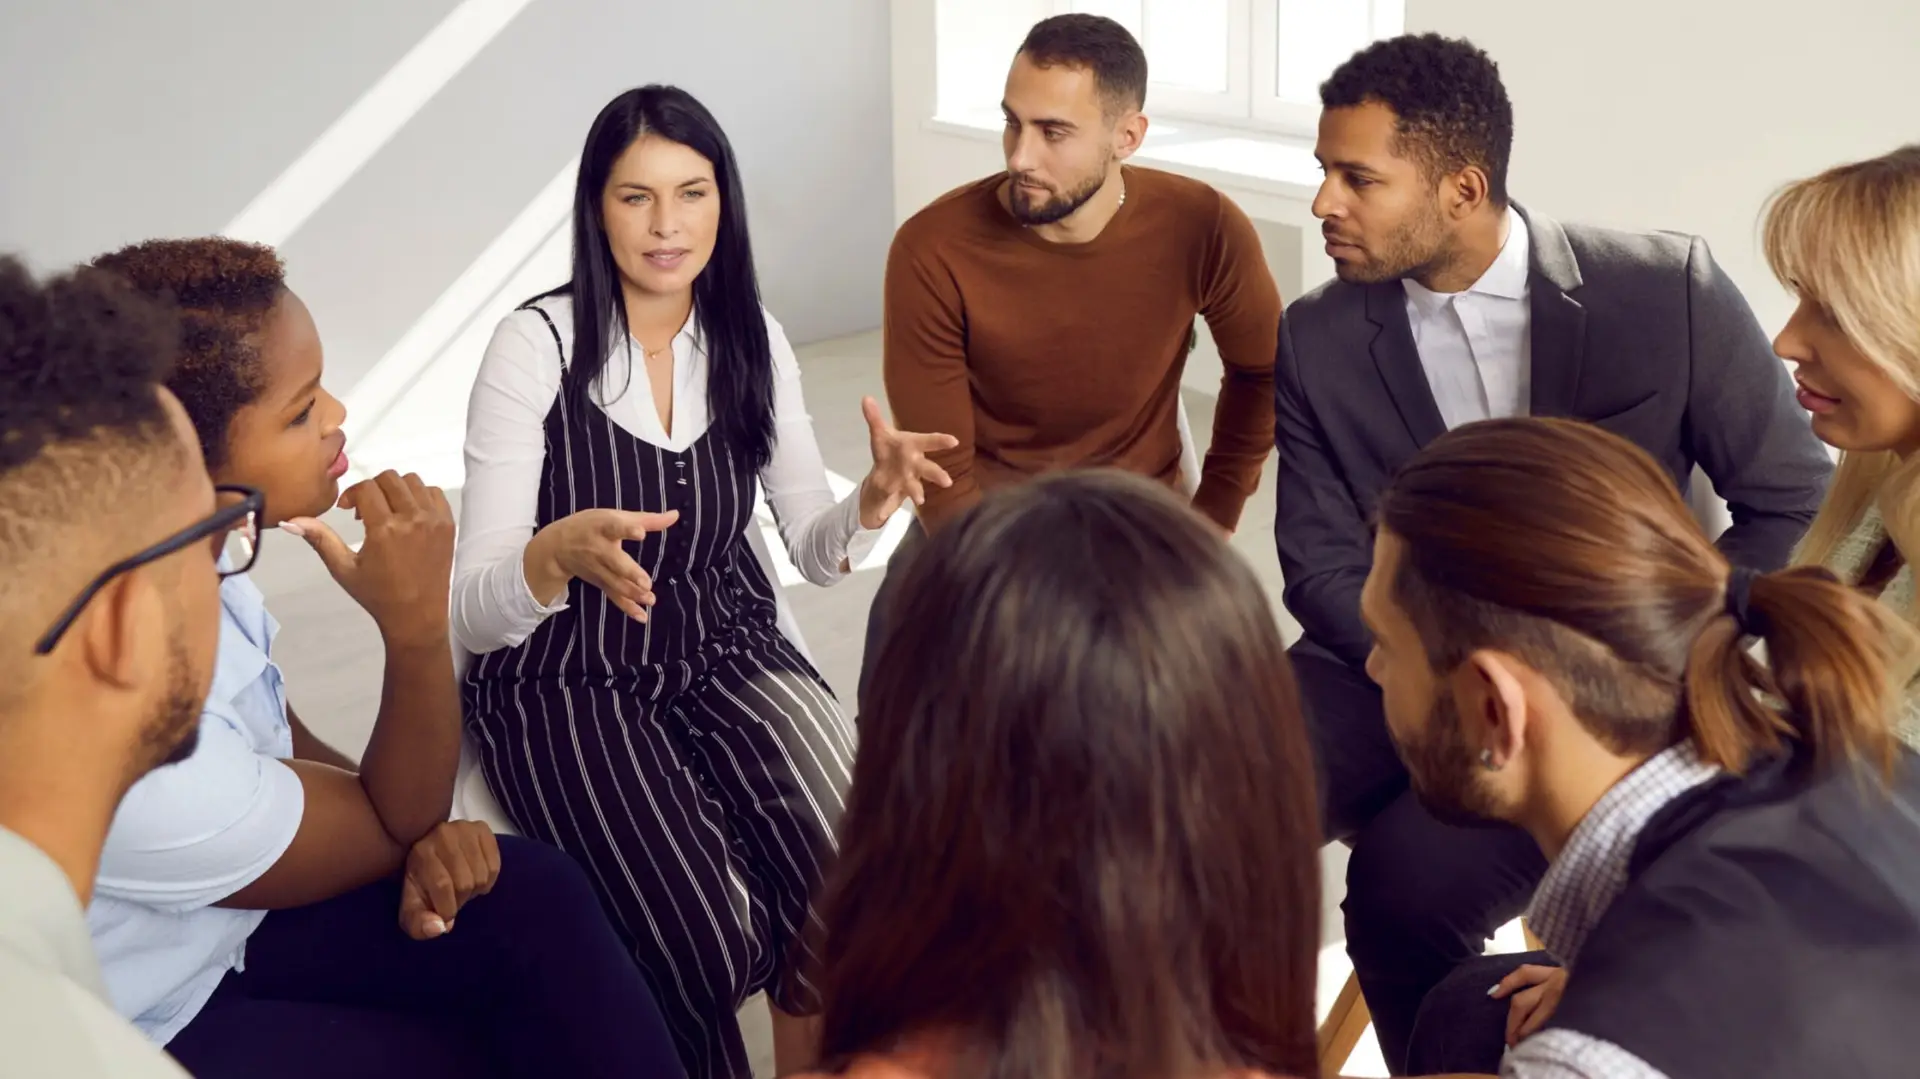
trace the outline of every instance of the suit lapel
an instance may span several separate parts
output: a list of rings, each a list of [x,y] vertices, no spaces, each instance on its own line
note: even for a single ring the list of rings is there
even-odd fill
[[[1526,219],[1531,239],[1531,271],[1529,279],[1531,370],[1530,414],[1536,416],[1573,416],[1584,358],[1586,311],[1570,294],[1582,285],[1582,277],[1564,230],[1549,219],[1529,214],[1516,203],[1514,208]]]
[[[1366,285],[1366,316],[1375,328],[1369,349],[1382,378],[1416,446],[1423,447],[1447,430],[1419,357],[1406,311],[1404,291],[1398,283]]]

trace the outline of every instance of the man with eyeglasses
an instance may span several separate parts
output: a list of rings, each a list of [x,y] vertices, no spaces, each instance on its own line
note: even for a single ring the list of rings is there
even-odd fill
[[[194,431],[180,403],[160,385],[176,355],[176,318],[97,271],[83,271],[38,284],[18,260],[0,259],[0,617],[0,1076],[180,1076],[186,1073],[115,1014],[100,978],[84,918],[104,840],[122,796],[141,775],[191,754],[218,647],[218,556],[250,558],[259,495],[243,489],[215,490],[206,474]]]

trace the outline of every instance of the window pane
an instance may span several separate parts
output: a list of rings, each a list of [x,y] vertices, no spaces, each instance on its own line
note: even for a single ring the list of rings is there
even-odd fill
[[[1048,0],[997,0],[991,4],[975,0],[935,0],[937,115],[954,120],[981,119],[997,123],[1008,66],[1032,24],[1053,10]]]
[[[1283,100],[1311,105],[1318,103],[1318,86],[1340,64],[1373,40],[1372,0],[1279,0],[1275,94]]]
[[[1138,39],[1143,38],[1143,0],[1074,0],[1073,11],[1105,16],[1118,22]]]
[[[1209,93],[1223,93],[1228,90],[1229,0],[1145,0],[1147,29],[1144,47],[1148,57],[1150,77],[1152,83]]]

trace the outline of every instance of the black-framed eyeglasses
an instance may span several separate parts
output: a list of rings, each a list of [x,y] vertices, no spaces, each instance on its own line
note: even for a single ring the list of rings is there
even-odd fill
[[[210,542],[221,579],[248,571],[253,565],[259,550],[259,517],[264,504],[264,494],[255,488],[235,485],[219,485],[215,489],[218,506],[212,515],[140,552],[113,564],[91,581],[36,644],[35,654],[48,655],[95,595],[114,578],[172,554],[200,541]]]

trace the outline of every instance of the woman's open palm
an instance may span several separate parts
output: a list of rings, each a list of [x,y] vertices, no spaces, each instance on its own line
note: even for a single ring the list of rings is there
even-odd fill
[[[952,480],[945,470],[928,458],[928,454],[957,447],[959,440],[948,434],[907,432],[895,429],[888,421],[874,397],[863,397],[862,409],[869,428],[873,467],[863,484],[860,494],[860,518],[863,529],[880,528],[904,502],[910,501],[917,506],[924,504],[928,484],[942,488],[951,486]]]

